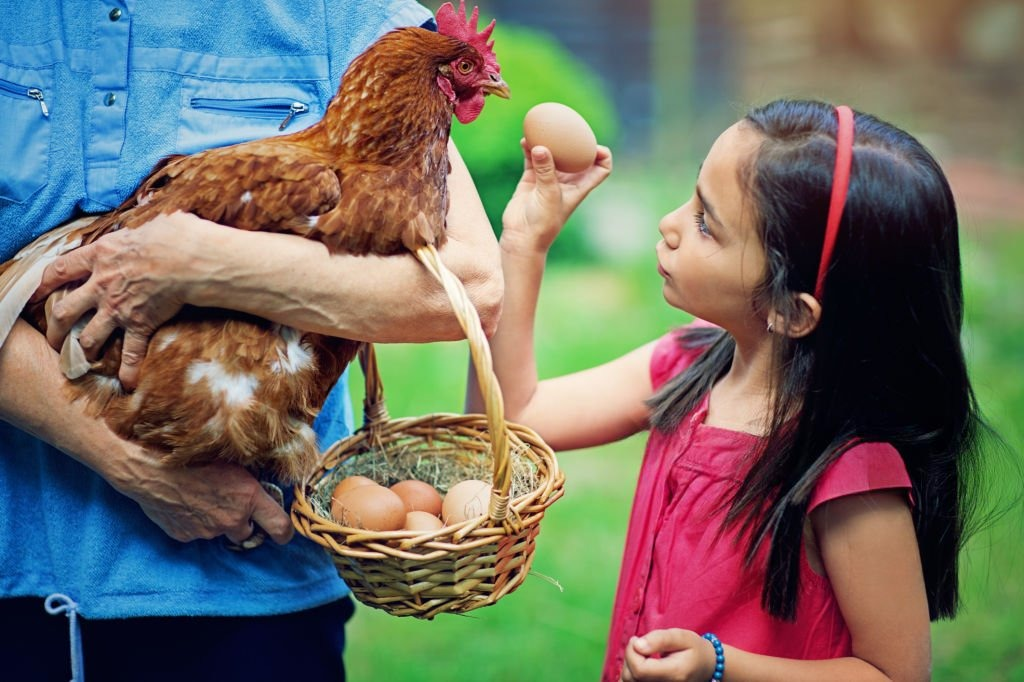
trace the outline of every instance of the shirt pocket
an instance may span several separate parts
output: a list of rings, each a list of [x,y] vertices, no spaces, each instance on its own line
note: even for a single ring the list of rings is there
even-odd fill
[[[47,98],[53,91],[53,69],[37,69],[27,70],[8,68],[0,65],[0,119],[4,131],[0,136],[0,157],[4,163],[4,169],[0,176],[0,198],[19,203],[25,201],[48,183],[49,157],[51,133],[50,110],[51,103]]]
[[[191,154],[206,149],[295,132],[311,125],[322,117],[323,110],[317,97],[315,83],[291,82],[246,82],[207,80],[196,78],[187,78],[182,81],[180,115],[176,147],[178,153]]]

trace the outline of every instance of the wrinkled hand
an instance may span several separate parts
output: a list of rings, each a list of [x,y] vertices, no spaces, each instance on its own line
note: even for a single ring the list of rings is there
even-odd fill
[[[642,637],[632,637],[627,645],[621,677],[622,682],[664,681],[669,682],[707,682],[712,676],[715,666],[715,655],[713,645],[695,632],[679,629],[664,629],[650,631]]]
[[[539,145],[529,150],[522,139],[525,159],[524,172],[503,214],[502,246],[546,252],[571,214],[589,193],[610,175],[612,168],[612,155],[607,147],[598,145],[595,162],[591,167],[579,173],[567,173],[556,171],[550,150]]]
[[[173,539],[183,542],[199,539],[211,539],[223,535],[237,545],[252,536],[257,524],[278,544],[285,544],[293,537],[294,529],[286,512],[248,471],[238,465],[219,463],[188,467],[169,467],[161,464],[158,455],[130,443],[126,443],[128,454],[108,479],[119,491],[137,502],[148,517]]]
[[[115,231],[103,236],[91,244],[71,251],[57,258],[45,271],[40,285],[33,296],[33,301],[42,300],[53,291],[69,283],[84,281],[53,306],[51,321],[47,330],[47,341],[58,350],[75,322],[91,311],[96,313],[82,331],[79,340],[87,358],[94,359],[110,335],[118,328],[125,329],[119,378],[126,387],[134,388],[138,380],[139,366],[146,355],[149,339],[159,326],[175,315],[184,303],[183,285],[178,276],[183,268],[174,260],[181,252],[183,220],[187,214],[178,213],[168,216],[162,216],[137,229]]]

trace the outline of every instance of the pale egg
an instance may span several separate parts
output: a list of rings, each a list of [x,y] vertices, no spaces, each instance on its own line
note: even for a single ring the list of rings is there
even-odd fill
[[[463,521],[481,516],[488,512],[491,493],[491,484],[478,480],[465,480],[453,485],[443,499],[441,518],[445,525],[453,525]]]
[[[390,489],[394,492],[404,501],[407,512],[418,511],[424,511],[436,516],[441,514],[442,498],[439,492],[430,484],[420,480],[410,479],[393,484]]]
[[[332,498],[331,516],[341,525],[375,531],[388,531],[402,529],[405,523],[406,512],[405,505],[400,497],[389,489],[375,484],[358,486]]]
[[[442,528],[443,524],[439,517],[424,511],[412,511],[407,513],[404,527],[406,530],[421,531],[430,531]]]
[[[573,173],[583,171],[593,165],[596,155],[596,136],[586,120],[572,108],[558,102],[546,102],[535,105],[525,115],[523,125],[524,134],[528,148],[541,145],[550,149],[556,168],[561,171]]]

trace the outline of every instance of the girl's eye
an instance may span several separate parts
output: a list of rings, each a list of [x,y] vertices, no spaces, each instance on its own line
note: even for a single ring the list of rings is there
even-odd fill
[[[704,212],[699,212],[694,215],[694,219],[697,226],[698,231],[705,236],[711,236],[710,230],[705,220],[705,216]]]
[[[464,60],[458,63],[458,70],[463,74],[467,74],[471,72],[473,68],[473,66],[471,62]]]

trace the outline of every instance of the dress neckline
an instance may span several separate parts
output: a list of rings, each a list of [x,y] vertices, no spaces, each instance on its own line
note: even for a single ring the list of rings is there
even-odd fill
[[[691,415],[690,420],[693,425],[699,429],[709,430],[731,435],[735,437],[754,440],[760,440],[765,436],[745,431],[730,428],[706,423],[710,400],[710,390],[704,394],[700,402]]]

